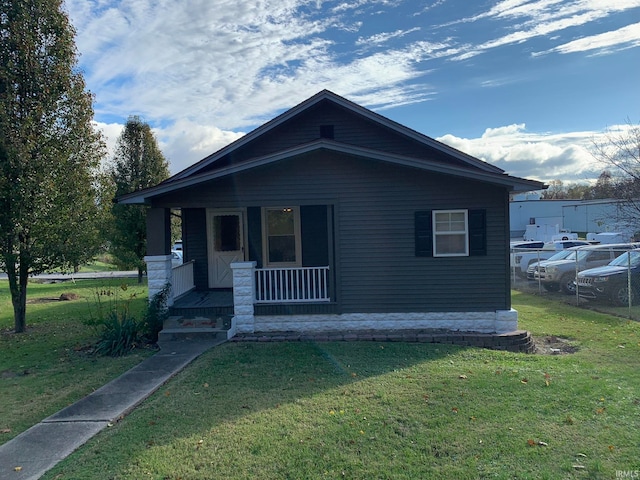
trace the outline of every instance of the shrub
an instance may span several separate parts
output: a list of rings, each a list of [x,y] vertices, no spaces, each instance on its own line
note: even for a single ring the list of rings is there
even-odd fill
[[[153,343],[157,342],[159,332],[162,330],[164,322],[168,316],[168,310],[167,303],[170,292],[170,284],[167,283],[164,288],[153,296],[150,301],[143,319],[143,327],[146,338],[149,342]]]

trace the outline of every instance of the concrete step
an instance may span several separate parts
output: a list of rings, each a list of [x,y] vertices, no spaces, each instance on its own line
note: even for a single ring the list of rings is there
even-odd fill
[[[228,331],[231,325],[231,317],[227,315],[224,315],[213,318],[199,316],[195,317],[173,316],[168,318],[165,322],[162,330],[158,336],[158,343],[163,342],[181,340],[215,339],[222,340],[226,340]]]
[[[163,329],[158,336],[158,343],[185,340],[227,340],[227,330],[208,328],[176,328],[174,329]]]

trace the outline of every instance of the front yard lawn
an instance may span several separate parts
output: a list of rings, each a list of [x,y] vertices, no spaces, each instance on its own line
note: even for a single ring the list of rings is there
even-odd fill
[[[96,309],[96,293],[112,292],[107,301],[129,301],[132,312],[140,319],[147,302],[147,285],[138,285],[135,279],[111,279],[107,280],[83,280],[49,284],[31,282],[28,287],[27,324],[27,334],[13,334],[13,311],[7,280],[0,280],[0,444],[4,443],[48,416],[85,396],[138,363],[154,351],[147,349],[137,350],[129,356],[118,358],[97,357],[90,353],[90,347],[97,339],[95,330],[83,323]],[[73,300],[60,301],[62,293]]]
[[[541,343],[560,338],[577,350],[574,354],[556,355],[519,354],[445,345],[409,343],[226,343],[205,354],[122,421],[101,434],[47,474],[45,478],[263,479],[297,478],[460,479],[496,478],[501,479],[616,478],[620,473],[640,471],[640,323],[557,303],[540,297],[514,292],[514,306],[520,313],[520,327],[531,331]]]

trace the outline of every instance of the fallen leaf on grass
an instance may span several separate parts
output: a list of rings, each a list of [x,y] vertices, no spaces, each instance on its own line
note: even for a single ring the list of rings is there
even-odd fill
[[[528,379],[527,378],[523,378],[522,380],[521,378],[521,382],[522,384],[526,384],[528,383]]]
[[[613,451],[615,448],[615,446],[611,445],[608,446],[608,447],[610,451]]]
[[[541,441],[536,441],[532,439],[528,439],[526,443],[530,446],[547,446],[549,445],[545,442]]]
[[[603,408],[597,408],[596,410],[596,414],[603,414],[605,410],[605,407],[601,407]]]
[[[460,410],[456,407],[453,407],[452,410],[453,413],[458,413],[459,411]]]
[[[467,379],[468,377],[466,375],[462,374],[460,376],[459,374],[459,379]]]
[[[2,428],[4,429],[0,429],[0,433],[4,433],[3,434],[7,433],[11,433],[12,430],[9,428]]]

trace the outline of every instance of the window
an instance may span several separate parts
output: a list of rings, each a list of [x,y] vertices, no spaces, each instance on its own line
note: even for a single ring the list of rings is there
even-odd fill
[[[300,227],[300,216],[298,207],[282,207],[280,208],[263,208],[263,222],[265,239],[264,244],[264,256],[267,266],[301,266]]]
[[[467,210],[450,210],[446,211],[433,211],[433,227],[434,239],[433,243],[434,249],[434,256],[468,256],[468,231]]]
[[[486,209],[465,210],[460,209],[458,210],[416,211],[414,220],[415,224],[415,257],[477,256],[487,256],[487,246]]]

